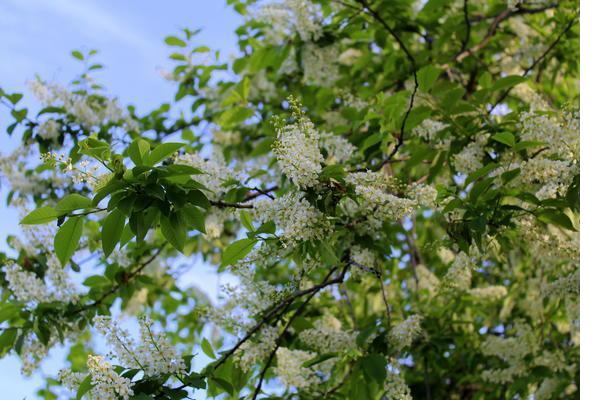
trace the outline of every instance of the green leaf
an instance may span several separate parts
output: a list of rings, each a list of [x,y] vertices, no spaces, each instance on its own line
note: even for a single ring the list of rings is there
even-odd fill
[[[205,216],[203,212],[198,208],[190,204],[186,204],[181,210],[183,219],[188,227],[191,227],[205,234]]]
[[[81,382],[77,391],[76,398],[76,400],[80,400],[84,395],[90,391],[93,387],[91,375],[88,374]]]
[[[161,214],[160,221],[160,225],[161,231],[166,240],[175,248],[181,252],[182,252],[187,238],[187,233],[185,227],[185,225],[178,215],[177,213],[172,213],[168,216]]]
[[[559,226],[572,231],[576,231],[570,218],[564,213],[562,211],[550,209],[546,209],[536,214],[539,220],[543,222]]]
[[[21,309],[21,307],[11,303],[4,303],[0,308],[0,323],[9,320],[18,314]]]
[[[121,238],[125,224],[126,216],[117,208],[112,211],[104,220],[102,227],[101,237],[102,241],[102,247],[106,258],[110,255]]]
[[[498,167],[498,164],[494,163],[490,163],[477,170],[470,174],[465,181],[465,186],[467,186],[472,182],[484,176],[487,176],[487,174]]]
[[[245,238],[232,243],[223,251],[221,265],[226,266],[231,265],[243,258],[250,252],[258,240],[250,238]]]
[[[144,164],[144,157],[150,148],[150,144],[144,139],[138,138],[132,142],[128,149],[128,154],[129,156],[136,166],[140,166]]]
[[[67,263],[77,248],[83,229],[83,219],[80,217],[71,217],[60,227],[54,238],[54,246],[57,257],[63,266]]]
[[[307,361],[302,364],[302,367],[309,368],[322,362],[332,358],[337,357],[338,353],[324,353],[326,354],[319,355]]]
[[[254,231],[254,227],[252,222],[252,218],[248,212],[244,210],[240,210],[240,220],[242,224],[248,231],[252,232]]]
[[[324,167],[320,174],[320,179],[325,180],[333,179],[339,181],[343,181],[343,179],[346,175],[346,172],[343,166],[338,164],[330,165]]]
[[[31,212],[21,220],[20,224],[27,225],[42,224],[47,223],[56,219],[59,215],[55,209],[49,206],[46,206],[36,209]]]
[[[93,287],[98,287],[107,286],[111,284],[111,281],[106,277],[102,275],[92,275],[84,280],[83,283],[84,286]]]
[[[496,141],[504,144],[508,146],[513,147],[515,144],[515,138],[513,134],[509,132],[499,132],[492,136],[492,139]]]
[[[75,58],[82,61],[84,60],[84,56],[83,55],[80,51],[75,50],[71,52],[71,55]]]
[[[490,89],[493,91],[495,91],[511,87],[523,82],[527,80],[527,79],[521,76],[515,75],[511,75],[499,79],[493,83]]]
[[[361,366],[366,379],[371,379],[382,385],[385,380],[387,373],[386,369],[387,363],[386,358],[379,354],[371,354],[361,359]]]
[[[56,211],[61,215],[67,214],[72,211],[80,209],[84,209],[92,207],[92,200],[82,195],[73,193],[66,196],[57,203],[55,207]]]
[[[198,190],[193,190],[189,192],[188,191],[187,198],[188,202],[197,206],[199,206],[205,209],[206,210],[210,209],[211,205],[210,202],[206,196],[202,191]]]
[[[184,143],[163,143],[160,144],[148,154],[144,164],[152,166],[165,159],[185,145]]]
[[[201,342],[201,347],[205,354],[209,357],[213,359],[216,359],[216,357],[211,345],[206,338],[203,338]]]
[[[4,355],[5,354],[10,350],[14,343],[18,333],[17,329],[5,329],[3,333],[0,336],[0,355]]]
[[[417,73],[417,78],[420,90],[424,92],[428,92],[430,90],[442,71],[443,70],[432,65],[428,65],[420,69]]]
[[[184,47],[186,46],[186,42],[174,36],[169,36],[164,39],[164,41],[168,46]]]

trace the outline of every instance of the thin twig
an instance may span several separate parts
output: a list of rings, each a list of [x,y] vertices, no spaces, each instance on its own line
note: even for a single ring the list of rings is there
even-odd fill
[[[521,76],[526,77],[557,45],[565,34],[570,30],[578,18],[578,12],[575,15],[557,37],[539,57],[535,59],[531,65],[525,69]],[[495,103],[488,111],[489,116],[495,108],[508,96],[513,87],[506,89],[500,97]]]
[[[298,308],[288,321],[279,336],[277,337],[274,349],[271,352],[264,366],[261,371],[257,385],[252,396],[252,400],[256,400],[262,386],[267,371],[273,360],[277,351],[280,346],[284,336],[295,319],[302,313],[304,309],[312,299],[319,291],[313,291]],[[350,264],[348,262],[344,268],[336,278],[331,281],[343,282],[344,277]],[[324,284],[328,278],[327,276],[322,284]]]
[[[413,108],[417,90],[419,86],[417,74],[417,64],[415,59],[398,34],[392,28],[374,9],[370,7],[366,0],[358,0],[363,6],[372,16],[376,20],[389,32],[396,41],[410,62],[411,66],[414,83],[414,87],[411,93],[408,108],[405,113],[402,121],[399,135],[396,138],[396,145],[390,154],[373,169],[377,171],[389,162],[398,151],[403,144],[407,120]]]

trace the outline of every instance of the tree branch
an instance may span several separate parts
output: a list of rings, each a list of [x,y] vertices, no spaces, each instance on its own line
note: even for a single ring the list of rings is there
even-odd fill
[[[575,14],[566,26],[560,33],[557,37],[539,57],[535,59],[531,65],[525,69],[521,76],[525,77],[554,49],[558,44],[562,38],[572,27],[578,19],[578,14]],[[506,98],[512,89],[511,87],[506,89],[500,97],[495,103],[488,111],[488,115]]]

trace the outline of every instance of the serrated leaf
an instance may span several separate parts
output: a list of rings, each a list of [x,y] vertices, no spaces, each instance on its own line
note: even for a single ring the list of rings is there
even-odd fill
[[[55,209],[60,215],[68,214],[70,212],[75,210],[84,209],[92,207],[92,200],[86,197],[79,194],[74,193],[66,196],[62,199],[56,204]]]
[[[205,216],[203,212],[198,208],[190,204],[186,204],[181,210],[183,219],[188,226],[193,228],[205,234]]]
[[[252,218],[248,212],[244,210],[240,210],[240,220],[242,224],[247,230],[251,232],[254,231],[254,227],[252,222]]]
[[[4,355],[5,354],[10,350],[14,343],[18,333],[17,329],[5,329],[3,333],[0,336],[0,355]]]
[[[71,217],[60,227],[54,238],[54,247],[57,257],[63,266],[67,263],[77,248],[83,229],[83,219],[80,217]]]
[[[206,338],[203,338],[201,342],[201,347],[205,354],[209,357],[213,359],[216,359],[216,357],[211,345]]]
[[[513,134],[509,132],[501,132],[494,134],[491,138],[491,139],[504,144],[508,146],[513,147],[515,144],[515,138]]]
[[[424,92],[428,92],[430,90],[442,71],[441,69],[432,65],[428,65],[420,69],[417,73],[417,78],[420,90]]]
[[[164,237],[173,247],[182,252],[187,238],[187,234],[184,223],[179,217],[177,213],[173,213],[168,216],[161,214],[160,221],[160,227]]]
[[[105,257],[108,257],[112,252],[121,238],[125,224],[126,216],[117,208],[112,211],[104,220],[102,227],[101,237],[102,239],[102,246]]]
[[[21,220],[20,224],[27,225],[42,224],[47,223],[56,219],[59,215],[55,209],[49,206],[46,206],[36,209],[31,212]]]
[[[527,79],[521,76],[515,75],[511,75],[499,79],[493,83],[490,89],[493,91],[495,91],[503,89],[514,86],[527,80]]]
[[[183,143],[161,143],[157,147],[147,154],[144,164],[152,166],[163,160],[167,158],[186,144]]]
[[[250,252],[258,240],[250,238],[245,238],[232,243],[223,251],[221,265],[226,266],[231,265],[243,258]]]
[[[80,400],[84,395],[90,391],[93,387],[91,375],[88,374],[81,382],[78,388],[76,396],[76,400]]]
[[[138,138],[132,142],[128,149],[128,154],[129,156],[136,166],[140,166],[144,164],[144,157],[150,148],[150,144],[144,139]]]
[[[361,365],[364,374],[367,379],[371,379],[382,385],[387,375],[386,366],[387,366],[387,362],[385,357],[379,354],[370,354],[361,360]]]

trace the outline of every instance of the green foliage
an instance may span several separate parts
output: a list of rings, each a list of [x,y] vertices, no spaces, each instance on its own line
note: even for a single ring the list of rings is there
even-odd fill
[[[167,74],[177,87],[172,100],[157,99],[158,107],[146,113],[120,105],[93,79],[95,51],[70,53],[84,69],[67,88],[36,81],[40,93],[60,93],[33,113],[22,106],[23,94],[0,91],[0,99],[11,111],[7,134],[20,135],[29,152],[42,158],[0,159],[19,179],[9,180],[7,205],[29,209],[20,223],[27,234],[10,237],[11,254],[0,254],[0,355],[11,352],[31,361],[32,342],[48,348],[61,343],[70,348],[67,360],[82,379],[72,393],[77,399],[91,397],[96,389],[87,364],[94,316],[147,315],[166,334],[151,349],[171,343],[183,354],[181,370],[151,374],[147,365],[114,365],[108,370],[130,383],[131,399],[182,399],[194,396],[229,399],[397,399],[495,399],[538,398],[540,388],[553,387],[553,399],[579,397],[578,291],[579,165],[579,30],[577,1],[543,2],[467,1],[394,1],[372,0],[280,2],[273,20],[260,20],[260,1],[227,0],[228,4],[245,18],[236,31],[240,52],[232,62],[203,44],[201,31],[186,29],[165,38],[174,68]],[[239,286],[221,291],[215,304],[188,279],[188,270],[202,278],[211,270],[236,276]],[[52,400],[62,391],[53,377],[39,395]],[[71,275],[78,276],[76,293],[70,292]]]

